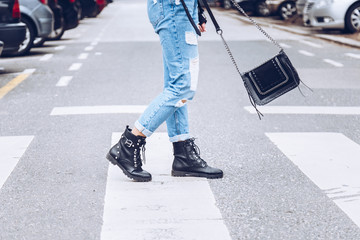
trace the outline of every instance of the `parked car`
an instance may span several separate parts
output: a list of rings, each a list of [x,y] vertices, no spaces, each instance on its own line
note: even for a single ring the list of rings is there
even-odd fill
[[[308,0],[297,0],[296,3],[297,14],[300,16],[304,15],[303,14],[303,10],[304,12],[305,5],[307,1]]]
[[[4,42],[0,41],[0,56],[1,56],[3,49],[4,44],[2,43]]]
[[[54,38],[56,39],[60,39],[63,35],[65,26],[62,8],[58,3],[58,0],[47,0],[47,4],[50,8],[53,13],[54,19],[54,26],[53,31],[51,34],[46,37],[39,37],[34,40],[33,45],[34,47],[38,47],[43,45],[46,40],[50,40]]]
[[[236,0],[236,3],[239,4],[242,9],[246,12],[250,12],[256,15],[261,16],[267,16],[270,14],[269,9],[266,3],[266,0]],[[233,6],[232,2],[229,0],[220,0],[220,5],[226,8],[230,8],[230,6],[234,7]]]
[[[62,7],[65,26],[64,31],[67,30],[75,28],[78,26],[80,18],[78,16],[78,12],[79,10],[77,9],[75,0],[58,0],[59,5]]]
[[[20,22],[20,6],[18,0],[0,0],[0,39],[4,44],[3,51],[3,55],[13,54],[17,52],[19,48],[21,43],[24,41],[25,37],[26,29],[24,24]]]
[[[339,1],[329,0],[308,0],[305,5],[303,19],[305,25],[307,26],[320,27],[324,29],[343,29],[348,32],[352,33],[360,31],[360,0],[343,0]]]
[[[286,20],[296,15],[297,13],[296,4],[296,0],[266,0],[266,3],[269,9],[270,14],[274,14],[279,15],[282,19]]]
[[[53,18],[53,14],[50,8],[46,4],[46,0],[20,0],[21,21],[26,25],[26,37],[16,55],[23,55],[28,53],[32,47],[34,41],[36,37],[47,37],[53,30],[53,26],[54,22]]]
[[[80,4],[81,4],[82,12],[82,18],[87,17],[96,17],[98,14],[98,10],[97,1],[95,0],[79,0]]]

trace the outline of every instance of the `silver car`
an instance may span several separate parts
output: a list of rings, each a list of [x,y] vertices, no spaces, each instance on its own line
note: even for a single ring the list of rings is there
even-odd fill
[[[303,10],[304,12],[305,5],[307,1],[308,0],[297,0],[296,4],[297,14],[301,16],[303,15]]]
[[[53,30],[54,22],[53,12],[51,10],[47,5],[47,0],[38,1],[40,0],[20,0],[21,21],[26,24],[27,30],[26,34],[26,38],[23,43],[22,43],[18,52],[18,55],[22,55],[27,53],[31,49],[33,42],[36,37],[46,37],[50,35]]]
[[[330,29],[344,29],[348,32],[354,33],[355,32],[360,31],[360,0],[307,0],[304,10],[303,15],[303,20],[305,25],[309,26],[325,28]]]

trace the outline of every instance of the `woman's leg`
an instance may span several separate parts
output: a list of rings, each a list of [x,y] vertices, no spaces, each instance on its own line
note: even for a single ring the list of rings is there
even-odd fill
[[[197,40],[197,36],[186,15],[182,5],[175,3],[178,1],[164,0],[157,0],[155,4],[153,0],[150,2],[153,8],[156,4],[163,9],[164,18],[155,25],[155,30],[159,35],[163,53],[164,73],[164,90],[156,99],[152,101],[148,107],[135,123],[135,128],[148,138],[163,122],[168,120],[169,133],[170,139],[184,140],[188,138],[187,110],[186,103],[194,97],[198,76],[198,68],[199,64]],[[193,6],[192,13],[197,18],[197,3],[193,0],[187,0],[188,6]]]

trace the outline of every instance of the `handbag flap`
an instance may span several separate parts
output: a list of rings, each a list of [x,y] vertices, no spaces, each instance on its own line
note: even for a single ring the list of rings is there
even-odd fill
[[[286,83],[289,79],[289,77],[282,66],[279,60],[277,56],[268,61],[256,68],[249,72],[249,76],[257,90],[260,94],[264,95],[268,93]]]

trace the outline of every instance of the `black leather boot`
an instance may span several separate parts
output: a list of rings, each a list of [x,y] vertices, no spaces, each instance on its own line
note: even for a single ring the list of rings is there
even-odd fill
[[[173,143],[174,151],[174,161],[172,167],[172,176],[178,176],[176,177],[185,176],[197,177],[214,178],[222,178],[223,174],[222,170],[208,166],[206,162],[200,157],[200,151],[198,147],[194,142],[194,139],[189,139],[185,141]]]
[[[126,176],[127,176],[135,181],[146,182],[152,180],[151,174],[146,171],[142,169],[142,161],[140,151],[142,150],[143,156],[145,160],[144,151],[145,153],[145,143],[146,145],[145,137],[137,136],[131,133],[131,129],[127,126],[118,143],[113,146],[110,150],[106,157],[111,163],[120,167]]]

